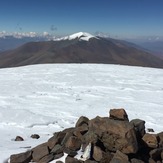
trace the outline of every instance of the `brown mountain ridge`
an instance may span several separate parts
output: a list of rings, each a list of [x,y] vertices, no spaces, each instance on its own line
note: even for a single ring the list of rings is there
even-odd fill
[[[54,63],[93,63],[114,64],[126,65],[137,66],[150,67],[159,68],[163,68],[163,60],[143,50],[130,45],[125,42],[118,40],[101,38],[99,37],[95,37],[89,34],[80,32],[80,33],[76,34],[60,39],[54,41],[36,42],[30,42],[23,45],[13,50],[7,51],[0,54],[0,68],[13,67],[29,65],[35,64]]]

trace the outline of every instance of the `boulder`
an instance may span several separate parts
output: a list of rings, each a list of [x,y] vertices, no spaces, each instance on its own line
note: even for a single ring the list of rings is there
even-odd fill
[[[92,131],[101,141],[106,149],[106,150],[116,152],[114,151],[119,150],[124,153],[128,154],[132,153],[136,153],[138,149],[138,145],[135,132],[134,126],[132,125],[127,121],[122,121],[118,120],[110,119],[106,117],[102,118],[101,117],[97,117],[89,121],[89,132],[91,132]]]
[[[71,150],[75,151],[79,150],[81,146],[81,142],[80,139],[74,136],[70,136],[66,143],[65,142],[65,147]]]
[[[10,158],[10,163],[29,163],[31,161],[32,157],[32,152],[30,151],[28,151],[23,153],[11,155]]]
[[[47,155],[49,155],[49,153],[48,144],[46,143],[42,143],[44,144],[39,145],[32,149],[32,155],[33,161],[38,162],[44,157]]]
[[[145,134],[145,121],[138,119],[133,119],[135,120],[131,120],[130,122],[134,127],[137,133],[138,138],[142,138]]]
[[[112,163],[130,163],[129,160],[129,159],[127,155],[123,153],[118,150],[117,150],[113,157],[113,159],[109,162]]]
[[[64,157],[64,153],[62,152],[63,153],[55,154],[53,159],[56,160],[54,159],[58,159],[62,157],[63,155]]]
[[[157,134],[158,139],[158,143],[160,148],[163,147],[163,132],[161,132]]]
[[[50,155],[47,155],[42,158],[37,162],[39,163],[48,163],[54,159],[54,158],[53,154],[48,154]]]
[[[81,116],[76,123],[75,127],[78,127],[84,125],[82,124],[87,124],[88,126],[89,120],[87,117],[83,116]]]
[[[82,162],[77,159],[69,156],[67,156],[65,160],[65,163],[80,163]]]
[[[105,154],[105,152],[101,150],[102,149],[97,146],[94,146],[93,151],[93,156],[94,160],[99,161],[101,161]]]
[[[163,148],[159,148],[151,150],[149,154],[150,154],[150,158],[151,158],[156,161],[161,160],[161,153],[163,152]]]
[[[55,154],[63,153],[63,147],[59,144],[55,145],[54,148],[49,152]]]
[[[33,134],[32,136],[31,134],[31,138],[35,139],[39,139],[41,137],[37,134]]]
[[[152,134],[146,133],[143,137],[142,139],[148,147],[153,148],[157,148],[158,146],[158,142],[157,135],[156,134]]]
[[[123,108],[119,109],[111,109],[109,113],[110,117],[110,119],[119,120],[124,120],[129,121],[128,118],[128,116],[126,112]]]
[[[16,136],[15,141],[24,141],[24,139],[20,136]]]
[[[53,137],[51,137],[48,141],[48,146],[50,149],[55,148],[53,147],[57,144],[61,144],[61,143],[64,138],[66,134],[67,133],[61,132],[56,132]]]

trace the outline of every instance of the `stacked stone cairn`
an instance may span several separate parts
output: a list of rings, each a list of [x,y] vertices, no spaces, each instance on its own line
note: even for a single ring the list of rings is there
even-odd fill
[[[54,133],[54,136],[50,138],[47,142],[43,143],[28,151],[23,153],[11,155],[10,158],[10,163],[27,163],[31,162],[42,163],[47,163],[57,159],[61,159],[64,154],[66,155],[65,163],[163,163],[163,132],[158,134],[151,133],[145,133],[145,121],[138,119],[136,119],[129,121],[128,116],[124,109],[111,109],[109,117],[100,117],[98,116],[93,119],[89,120],[88,118],[83,116],[79,118],[75,126],[75,127],[65,129],[64,131]],[[56,161],[56,163],[62,163],[62,161]],[[77,154],[80,150],[81,155]]]

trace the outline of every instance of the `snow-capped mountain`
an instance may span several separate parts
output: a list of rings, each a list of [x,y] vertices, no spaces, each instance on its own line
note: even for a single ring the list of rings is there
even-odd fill
[[[95,63],[116,64],[138,66],[156,67],[163,68],[163,60],[156,57],[145,51],[135,47],[122,41],[111,39],[102,38],[96,37],[88,33],[84,32],[79,32],[66,37],[61,38],[53,41],[31,42],[17,48],[13,50],[5,52],[0,54],[0,67],[6,67],[21,66],[34,64],[47,63]]]
[[[80,40],[89,41],[89,39],[94,38],[98,38],[94,36],[93,35],[86,32],[79,32],[68,36],[56,39],[54,39],[54,41],[57,40],[55,41],[68,40],[72,40],[76,39]]]

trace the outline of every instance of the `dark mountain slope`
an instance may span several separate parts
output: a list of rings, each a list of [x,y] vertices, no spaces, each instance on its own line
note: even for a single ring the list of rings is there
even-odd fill
[[[156,57],[145,51],[136,48],[132,46],[127,45],[121,41],[115,40],[108,40],[108,39],[92,37],[87,41],[80,39],[85,37],[84,33],[82,36],[71,39],[62,39],[57,41],[41,42],[31,42],[24,45],[14,50],[5,52],[0,54],[0,67],[2,68],[7,67],[11,67],[29,65],[33,64],[52,63],[95,63],[114,64],[131,65],[136,66],[155,67],[159,68],[163,68],[163,60]]]

